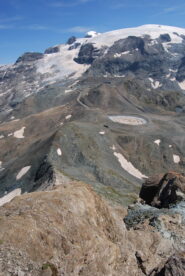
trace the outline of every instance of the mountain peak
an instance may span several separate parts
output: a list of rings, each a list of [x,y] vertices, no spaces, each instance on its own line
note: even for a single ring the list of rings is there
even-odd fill
[[[86,33],[85,38],[92,38],[97,36],[101,33],[97,33],[96,31],[90,31]]]

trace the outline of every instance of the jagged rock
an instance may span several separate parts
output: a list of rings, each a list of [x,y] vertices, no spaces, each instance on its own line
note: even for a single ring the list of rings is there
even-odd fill
[[[73,50],[78,48],[81,44],[82,43],[76,43],[78,42],[74,43],[74,44],[70,46],[68,50]]]
[[[17,59],[16,64],[22,62],[30,62],[38,60],[42,58],[43,58],[44,54],[40,53],[30,52],[28,52],[22,55],[22,56]]]
[[[144,75],[149,75],[153,78],[161,79],[161,75],[165,74],[166,68],[170,58],[168,53],[164,49],[161,42],[151,46],[151,42],[148,36],[144,36],[144,38],[132,36],[127,37],[129,38],[122,39],[115,42],[109,49],[107,53],[103,56],[101,60],[97,59],[93,64],[90,70],[102,74],[106,74],[123,76],[126,74],[130,73],[144,77]],[[160,67],[160,70],[156,69]]]
[[[183,241],[184,241],[185,219],[184,209],[185,207],[185,202],[182,202],[176,205],[169,209],[165,208],[164,209],[160,209],[146,205],[140,204],[136,204],[129,206],[127,215],[124,217],[124,221],[128,230],[135,229],[133,230],[141,229],[145,230],[150,228],[152,231],[161,233],[163,237],[168,239],[169,241],[173,243],[177,251],[183,251],[185,248]]]
[[[44,54],[49,54],[58,53],[60,51],[58,46],[54,46],[56,47],[49,47],[49,48],[45,50]]]
[[[116,53],[118,54],[123,53],[127,51],[138,50],[143,54],[145,53],[145,43],[143,39],[139,37],[131,36],[128,37],[128,38],[120,40],[114,43],[114,44],[110,49],[108,53]]]
[[[176,78],[179,82],[181,82],[185,80],[185,58],[184,56],[181,60],[181,62],[179,66]]]
[[[140,193],[140,197],[148,204],[155,207],[160,208],[167,208],[172,204],[174,204],[183,199],[185,199],[185,175],[174,172],[170,172],[162,176],[160,175],[147,179],[143,185],[142,186]]]
[[[69,38],[67,42],[68,46],[69,45],[73,44],[76,40],[76,38],[77,37],[73,36]]]
[[[171,38],[169,34],[161,34],[159,38],[162,42],[170,42],[171,40]]]
[[[80,64],[92,64],[92,63],[94,60],[95,59],[94,56],[93,57],[95,51],[96,51],[94,47],[91,43],[87,43],[89,44],[82,45],[79,52],[78,57],[74,59],[74,61]]]
[[[176,254],[170,257],[164,265],[165,266],[161,266],[150,273],[148,276],[184,276],[185,274],[185,257],[184,253],[180,253],[182,254]]]
[[[71,276],[82,275],[82,276],[110,275],[121,276],[119,275],[140,276],[147,275],[157,266],[166,261],[169,256],[173,253],[173,245],[171,241],[165,238],[158,232],[156,232],[152,226],[145,224],[139,229],[127,231],[122,219],[126,212],[125,209],[119,206],[111,206],[95,193],[91,187],[84,183],[75,181],[62,184],[60,181],[60,172],[58,175],[58,187],[53,190],[45,192],[36,192],[23,195],[16,198],[9,203],[0,208],[1,227],[0,228],[0,274],[11,271],[12,275],[17,275],[17,270],[25,272],[25,276],[30,275],[54,276],[58,275]]]
[[[32,189],[32,191],[39,190],[44,190],[51,189],[55,182],[55,175],[54,170],[51,164],[48,163],[46,157],[39,167],[37,171],[35,176],[34,183],[35,183]]]

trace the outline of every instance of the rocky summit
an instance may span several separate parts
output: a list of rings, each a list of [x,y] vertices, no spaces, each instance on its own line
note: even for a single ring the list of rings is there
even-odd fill
[[[49,47],[42,53],[28,52],[17,58],[16,63],[0,66],[0,227],[0,275],[5,276],[78,276],[121,276],[181,276],[185,275],[185,126],[185,29],[159,25],[145,25],[135,28],[123,29],[105,33],[90,32],[83,38],[72,37],[64,44]]]

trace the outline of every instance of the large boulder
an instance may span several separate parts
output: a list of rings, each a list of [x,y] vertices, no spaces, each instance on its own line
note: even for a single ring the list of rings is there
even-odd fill
[[[161,208],[168,208],[171,204],[175,204],[179,201],[185,198],[185,175],[174,172],[169,172],[164,175],[160,175],[152,177],[151,177],[145,181],[145,182],[142,186],[140,193],[140,197],[148,204],[154,207]]]
[[[156,269],[151,273],[150,274],[149,276],[181,276],[185,275],[185,261],[184,254],[176,254],[172,256],[171,256],[163,266]]]
[[[43,191],[25,194],[14,198],[11,202],[7,203],[0,208],[0,217],[1,221],[0,234],[0,276],[20,275],[29,276],[33,275],[42,276],[54,276],[58,275],[69,276],[85,276],[89,275],[94,276],[114,275],[115,276],[126,275],[133,276],[137,275],[140,276],[147,275],[157,267],[168,259],[170,255],[174,253],[172,241],[166,239],[157,231],[153,231],[153,227],[148,225],[144,225],[140,228],[127,231],[122,219],[126,214],[126,210],[119,206],[110,205],[94,192],[90,186],[84,183],[75,181],[64,181],[62,173],[56,172],[56,187],[49,191]],[[178,245],[176,247],[178,251]]]

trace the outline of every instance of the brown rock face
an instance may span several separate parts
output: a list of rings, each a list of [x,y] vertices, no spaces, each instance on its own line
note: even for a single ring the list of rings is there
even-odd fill
[[[84,183],[75,181],[61,184],[62,181],[57,173],[57,188],[50,191],[29,193],[16,198],[9,203],[0,208],[0,275],[5,276],[79,276],[128,276],[142,276],[147,275],[162,263],[164,263],[174,251],[174,245],[172,241],[164,237],[150,225],[146,222],[135,229],[127,230],[123,221],[126,211],[125,209],[119,206],[111,206],[93,191],[91,187]]]
[[[140,192],[140,197],[148,204],[155,207],[160,208],[168,208],[170,204],[175,204],[176,202],[181,200],[185,198],[185,176],[181,174],[174,172],[169,172],[164,175],[160,175],[152,177],[146,180],[142,187],[141,191]]]
[[[171,256],[167,261],[162,268],[155,269],[149,276],[184,276],[185,274],[185,259],[183,255],[176,254],[176,255]]]

